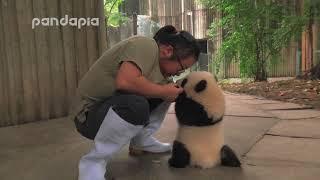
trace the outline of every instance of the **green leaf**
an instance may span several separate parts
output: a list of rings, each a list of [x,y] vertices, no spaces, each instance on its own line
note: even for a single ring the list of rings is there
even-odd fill
[[[223,15],[221,19],[216,23],[211,25],[209,29],[209,36],[213,39],[222,36],[223,40],[221,46],[217,51],[214,60],[217,64],[225,63],[226,65],[232,61],[239,62],[241,76],[246,77],[259,77],[268,75],[260,74],[264,72],[268,72],[268,64],[275,63],[279,60],[281,50],[287,46],[291,42],[295,39],[300,36],[311,15],[317,15],[320,9],[320,2],[315,3],[315,0],[306,0],[304,8],[308,16],[297,14],[295,6],[289,6],[294,3],[285,4],[280,1],[266,0],[198,0],[202,3],[222,13]],[[219,34],[222,28],[223,35]]]
[[[119,6],[125,1],[123,0],[104,0],[104,12],[107,19],[107,26],[117,27],[121,24],[127,21],[128,19],[125,15],[119,12]]]

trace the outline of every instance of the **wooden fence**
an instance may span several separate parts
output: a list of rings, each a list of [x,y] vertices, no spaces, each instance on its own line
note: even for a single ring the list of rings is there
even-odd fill
[[[300,72],[297,72],[297,68],[299,69],[297,62],[297,43],[293,43],[288,47],[283,49],[281,52],[279,59],[276,60],[276,62],[268,62],[268,77],[294,77]],[[240,74],[240,66],[239,62],[231,62],[221,66],[220,70],[221,74],[219,74],[225,78],[237,78],[241,77]]]
[[[129,21],[123,24],[122,24],[118,27],[108,27],[107,30],[107,40],[108,48],[112,47],[114,45],[120,41],[125,39],[129,37],[134,35],[134,31],[133,20],[131,19],[129,19]]]
[[[70,104],[79,80],[87,71],[89,67],[98,57],[102,53],[106,46],[106,37],[102,6],[103,0],[0,0],[0,118],[0,126],[12,125],[64,116],[68,114]],[[77,18],[83,17],[100,18],[99,26],[84,26],[80,29],[71,25],[63,26],[39,26],[32,28],[32,22],[33,18],[62,18],[66,16]]]
[[[156,0],[156,3],[152,3],[148,6],[156,6],[151,8],[153,9],[157,8],[158,16],[159,21],[161,25],[172,24],[176,26],[177,28],[189,31],[198,39],[208,39],[207,31],[212,23],[216,23],[220,17],[220,13],[216,12],[201,5],[194,0]],[[298,46],[295,42],[288,47],[282,50],[281,55],[277,63],[270,64],[268,74],[269,78],[270,77],[296,76],[298,72],[297,71],[298,66],[297,61],[297,52]],[[240,68],[238,63],[231,62],[222,66],[219,72],[223,71],[223,75],[225,78],[240,77]],[[208,42],[208,52],[209,56],[215,54],[217,50],[221,45],[222,41],[222,36],[218,37],[212,41],[210,39]],[[196,69],[206,69],[213,72],[213,67],[211,63],[211,58],[208,60],[204,60],[206,58],[202,57],[203,62],[199,62]],[[206,68],[203,61],[208,61],[207,67]],[[222,35],[222,31],[223,30],[219,29],[220,35]]]
[[[162,25],[171,24],[178,28],[178,29],[182,29],[188,31],[194,35],[198,39],[204,39],[208,38],[207,31],[210,25],[214,20],[215,16],[215,12],[211,9],[209,9],[198,3],[193,0],[157,0],[158,3],[153,5],[157,5],[158,16],[159,22]]]

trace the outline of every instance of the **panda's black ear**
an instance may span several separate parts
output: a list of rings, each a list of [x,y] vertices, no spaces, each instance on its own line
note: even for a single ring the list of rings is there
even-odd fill
[[[187,78],[183,79],[182,83],[181,84],[182,89],[183,88],[187,82]]]
[[[202,80],[198,82],[194,89],[196,93],[197,91],[198,93],[202,91],[206,88],[207,84],[207,81],[206,80]]]

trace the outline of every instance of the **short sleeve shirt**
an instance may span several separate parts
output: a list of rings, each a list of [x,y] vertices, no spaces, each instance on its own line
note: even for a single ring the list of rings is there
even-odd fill
[[[157,43],[152,39],[147,37],[139,36],[134,36],[130,38],[122,41],[118,43],[108,50],[91,66],[89,70],[84,76],[79,83],[77,91],[78,100],[73,113],[77,113],[80,111],[85,111],[88,107],[92,105],[96,102],[102,101],[106,98],[112,95],[116,89],[115,86],[115,80],[118,68],[122,62],[126,61],[130,61],[136,64],[141,71],[143,76],[152,82],[159,84],[164,84],[168,82],[162,74],[160,70],[159,61],[159,49]]]

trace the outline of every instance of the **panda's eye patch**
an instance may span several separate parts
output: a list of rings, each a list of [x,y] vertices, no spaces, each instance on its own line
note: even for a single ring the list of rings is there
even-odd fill
[[[183,88],[187,82],[187,78],[186,78],[182,81],[181,86]]]
[[[194,89],[196,93],[197,91],[198,93],[202,91],[206,88],[207,84],[207,81],[205,80],[200,80],[202,81],[198,82]]]

